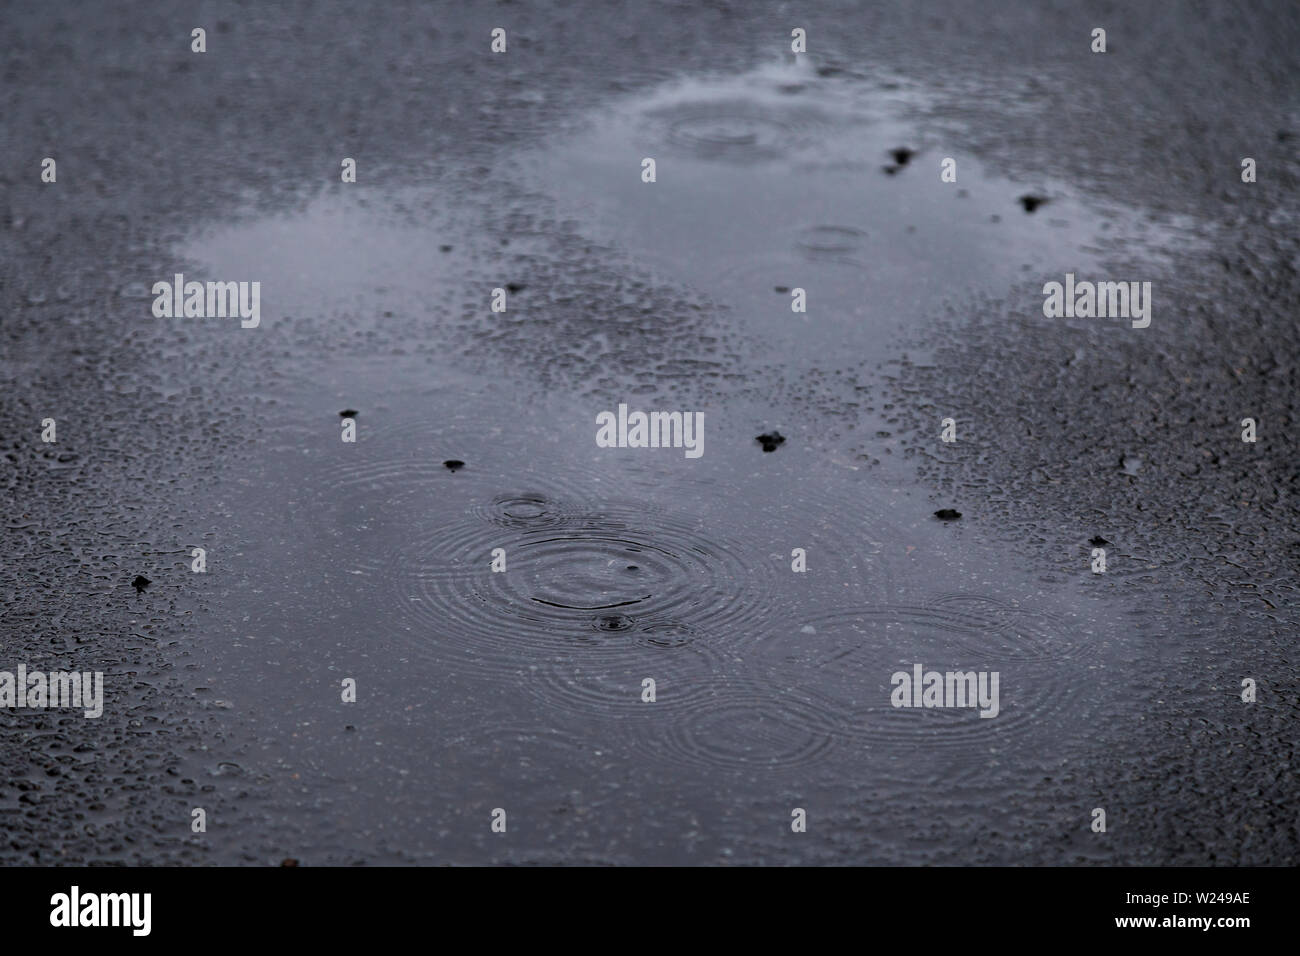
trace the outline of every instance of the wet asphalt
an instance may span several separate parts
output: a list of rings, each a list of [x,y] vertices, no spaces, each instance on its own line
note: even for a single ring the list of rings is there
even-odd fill
[[[5,82],[0,92],[0,438],[5,458],[0,665],[105,671],[105,714],[0,710],[0,859],[7,864],[549,864],[1294,864],[1296,860],[1296,353],[1300,15],[1293,5],[843,4],[562,3],[214,6],[9,4],[0,15]],[[1000,672],[999,717],[889,707],[890,673],[916,663]],[[1068,273],[1153,283],[1152,324],[1043,317],[1041,286]],[[149,287],[174,275],[262,281],[263,323],[153,317]],[[618,405],[705,412],[705,454],[595,447],[594,415]],[[357,444],[339,442],[341,411],[356,410]],[[1091,572],[1092,538],[1105,539],[1107,573]],[[791,27],[807,29],[809,53],[788,55]],[[192,27],[207,28],[208,53],[189,52]],[[1094,26],[1107,29],[1108,53],[1088,51]],[[44,156],[58,160],[57,184],[39,182]],[[341,158],[357,159],[357,183],[339,182]],[[768,454],[754,437],[776,430],[787,439]],[[792,808],[808,810],[808,833],[790,832]],[[506,54],[488,50],[495,26],[509,31]],[[956,159],[958,182],[939,182],[943,157]],[[808,313],[790,312],[792,289],[807,290]],[[791,572],[791,549],[806,549],[809,572]],[[1258,421],[1259,441],[1240,441],[1242,418]],[[58,420],[58,444],[39,440],[46,417]],[[512,564],[499,576],[487,568],[494,547]],[[644,156],[657,158],[657,182],[640,181]],[[488,308],[496,286],[508,288],[507,312]],[[194,547],[207,549],[208,571],[190,572]],[[340,702],[342,679],[357,681],[357,703]]]

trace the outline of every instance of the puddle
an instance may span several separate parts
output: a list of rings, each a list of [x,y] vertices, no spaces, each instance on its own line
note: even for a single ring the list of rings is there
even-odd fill
[[[912,331],[955,299],[983,292],[1003,294],[1019,281],[1093,271],[1114,236],[1142,234],[1147,228],[1134,213],[1084,204],[1060,184],[1043,184],[1051,204],[1025,213],[1026,186],[1000,176],[960,148],[900,118],[906,107],[923,101],[924,92],[895,78],[822,77],[811,66],[781,65],[730,78],[686,80],[617,106],[561,137],[545,155],[525,162],[536,188],[556,196],[564,213],[579,218],[594,236],[626,252],[632,263],[708,291],[735,313],[757,351],[796,369],[825,365],[828,358],[884,360],[901,332]],[[646,156],[656,159],[656,182],[642,182],[641,163]],[[956,160],[956,183],[941,183],[941,161]],[[807,313],[792,312],[794,289],[805,291]]]
[[[1029,275],[1084,271],[1130,223],[1043,183],[1051,203],[1026,215],[1018,185],[897,118],[912,91],[897,82],[781,67],[726,81],[686,81],[612,109],[511,168],[560,218],[525,217],[506,243],[478,228],[466,205],[426,218],[408,198],[360,200],[329,194],[300,215],[207,232],[181,251],[216,277],[263,277],[264,339],[278,348],[278,322],[321,348],[296,354],[292,374],[261,386],[267,422],[248,472],[217,488],[231,556],[205,645],[204,685],[237,712],[254,749],[237,766],[270,765],[299,774],[318,814],[301,823],[294,795],[267,796],[273,817],[311,841],[347,848],[380,817],[395,860],[480,860],[485,850],[456,820],[466,804],[507,805],[530,823],[503,853],[514,860],[549,851],[553,808],[598,802],[602,853],[680,863],[696,850],[657,839],[644,826],[694,828],[687,818],[726,815],[758,792],[822,793],[839,815],[852,812],[843,785],[872,788],[882,826],[904,832],[964,813],[975,826],[1014,808],[1030,826],[1051,826],[1059,796],[1030,786],[1062,752],[1084,755],[1123,688],[1105,678],[1145,654],[1140,617],[1093,599],[1086,564],[1075,580],[1044,579],[981,521],[979,502],[938,502],[900,466],[874,473],[850,452],[844,429],[865,428],[884,458],[896,440],[838,369],[898,359],[898,340],[963,293],[1003,292]],[[661,372],[685,376],[707,420],[704,457],[687,460],[678,449],[598,449],[591,376],[635,405]],[[915,666],[1000,673],[1000,713],[891,707],[891,675]],[[747,817],[697,845],[718,848],[740,834],[762,846],[773,821]],[[610,247],[643,275],[610,285],[596,260]],[[491,315],[485,289],[508,284],[516,312]],[[768,390],[768,367],[781,366],[804,390]],[[356,413],[357,444],[339,441],[340,408]],[[741,359],[724,360],[718,346],[726,331],[739,332]],[[363,689],[355,708],[337,703],[343,676]],[[940,187],[939,160],[957,158],[958,184]],[[640,182],[641,157],[656,157],[658,183]],[[794,288],[807,291],[808,315],[789,311]],[[719,309],[684,308],[703,289]],[[467,361],[477,354],[497,362],[488,377]],[[893,863],[913,859],[903,846],[879,851]],[[956,505],[962,521],[935,521],[935,511]],[[804,549],[809,571],[792,571],[793,549]],[[956,779],[971,787],[968,799],[942,790]],[[661,799],[649,824],[644,801]]]
[[[339,314],[354,317],[354,327],[364,328],[382,323],[395,306],[407,311],[422,306],[425,316],[446,310],[446,298],[436,301],[441,310],[429,310],[434,301],[430,295],[451,283],[465,253],[443,252],[448,225],[422,217],[404,204],[401,191],[378,200],[331,191],[308,203],[302,212],[257,219],[237,226],[219,225],[195,234],[177,250],[181,259],[203,264],[203,279],[239,276],[263,282],[263,321],[270,327],[290,319]]]
[[[421,370],[390,371],[385,392],[372,385],[359,443],[267,448],[255,482],[216,491],[234,509],[238,572],[204,647],[217,669],[204,683],[248,720],[262,759],[293,770],[331,813],[302,825],[343,845],[382,811],[388,834],[410,859],[475,858],[474,840],[430,833],[410,804],[453,807],[473,788],[485,788],[528,820],[581,787],[603,806],[596,827],[627,834],[625,848],[661,861],[682,860],[680,849],[647,847],[637,823],[651,778],[671,782],[679,812],[723,813],[728,802],[775,788],[820,788],[834,780],[869,783],[879,795],[913,793],[905,815],[927,814],[914,788],[970,779],[1036,818],[1047,811],[1019,791],[1023,778],[1095,732],[1118,690],[1096,674],[1120,663],[1133,624],[1087,598],[1083,580],[1045,588],[1000,547],[934,521],[924,489],[880,488],[845,469],[762,452],[725,410],[717,413],[719,436],[703,459],[646,460],[595,448],[589,410],[558,397],[512,408],[507,425],[491,388],[466,382],[416,387]],[[988,721],[972,711],[898,710],[889,706],[891,675],[913,666],[1000,672],[1000,715]],[[316,391],[286,398],[280,412],[288,429],[327,428],[339,404],[323,374]],[[536,822],[510,853],[535,852],[547,844],[547,826]],[[364,694],[356,709],[337,705],[338,681],[354,677]],[[809,573],[790,570],[794,547],[806,549]],[[901,809],[880,809],[882,822],[907,828]],[[453,475],[440,464],[453,449],[467,464]],[[292,818],[294,800],[272,796],[267,804]],[[382,750],[358,764],[358,738]],[[506,572],[490,570],[496,548],[504,549]],[[645,680],[654,680],[655,702],[644,700]]]

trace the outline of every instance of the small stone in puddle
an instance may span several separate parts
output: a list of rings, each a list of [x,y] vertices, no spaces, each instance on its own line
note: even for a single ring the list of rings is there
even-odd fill
[[[787,293],[790,291],[790,287],[782,285],[774,286],[774,291],[778,293]]]
[[[440,252],[446,253],[451,252],[454,246],[445,244],[439,246]]]
[[[885,173],[889,175],[893,175],[897,173],[901,167],[896,165],[887,165],[882,167],[882,169]]]
[[[1089,540],[1089,544],[1095,547],[1098,547],[1104,545],[1109,544],[1108,540],[1099,535],[1097,535]]]
[[[445,467],[453,473],[465,466],[465,462],[458,460],[447,460],[443,462]]]
[[[916,153],[916,151],[906,147],[899,147],[890,151],[890,155],[894,158],[896,164],[900,167],[905,166]]]
[[[756,436],[756,441],[760,442],[764,452],[774,452],[778,446],[785,442],[785,438],[776,431]]]
[[[628,565],[625,570],[632,571],[638,571],[640,566],[635,565]]]
[[[953,509],[946,508],[935,511],[934,516],[943,521],[952,521],[962,518],[962,513]]]
[[[138,593],[142,593],[145,588],[152,582],[147,578],[142,575],[137,575],[131,583]]]
[[[339,415],[344,418],[353,418],[360,413],[354,409],[345,409],[339,412]]]
[[[1019,201],[1027,213],[1032,213],[1041,205],[1047,202],[1048,198],[1029,194],[1019,197]]]
[[[506,288],[509,293],[516,293],[522,291],[526,286],[521,283],[507,283]]]

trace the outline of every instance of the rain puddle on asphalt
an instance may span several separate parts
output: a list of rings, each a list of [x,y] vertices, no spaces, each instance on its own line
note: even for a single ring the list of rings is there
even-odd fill
[[[1061,193],[1031,215],[1016,205],[1017,187],[986,179],[958,152],[959,184],[938,188],[938,158],[951,153],[899,123],[859,84],[837,82],[815,97],[816,74],[778,70],[719,85],[689,83],[643,98],[530,165],[555,169],[549,192],[597,242],[611,242],[658,276],[643,289],[702,287],[739,322],[753,364],[701,371],[687,394],[705,416],[704,455],[690,460],[677,448],[598,448],[591,383],[551,362],[546,381],[492,325],[526,321],[534,354],[558,354],[574,308],[610,333],[596,344],[611,392],[635,404],[655,377],[619,340],[656,342],[654,312],[625,330],[593,263],[563,260],[564,247],[535,236],[528,255],[593,286],[575,301],[540,294],[523,320],[487,314],[469,326],[448,321],[442,306],[466,299],[462,270],[482,271],[490,242],[465,227],[435,226],[371,199],[366,208],[331,197],[303,214],[208,233],[183,250],[186,261],[218,277],[263,277],[264,342],[286,351],[282,373],[257,382],[267,427],[213,493],[226,555],[195,678],[232,707],[231,759],[269,788],[240,827],[303,844],[298,859],[479,862],[914,861],[930,859],[945,827],[986,833],[984,861],[1023,859],[1008,820],[1061,835],[1037,850],[1045,862],[1069,851],[1092,794],[1061,782],[1086,765],[1143,649],[1132,635],[1148,619],[1095,598],[1083,541],[1062,540],[1081,555],[1074,580],[1037,573],[973,513],[949,524],[933,517],[938,503],[900,468],[877,474],[812,440],[846,413],[749,388],[774,348],[795,367],[833,367],[848,354],[889,358],[892,329],[914,325],[963,289],[1005,289],[1029,264],[1051,271],[1088,262],[1093,215]],[[998,680],[993,699],[950,707],[893,706],[914,668]],[[795,805],[830,822],[791,847],[781,841]],[[701,310],[674,342],[711,341],[716,315]],[[474,350],[498,353],[499,374],[470,374],[459,359]],[[809,317],[794,316],[778,284],[809,290]],[[489,812],[501,806],[511,815],[510,840],[491,842]],[[767,454],[753,436],[787,422],[788,440]],[[653,356],[656,368],[693,357],[669,342]],[[357,443],[340,441],[340,411],[356,410]],[[659,156],[657,184],[640,183],[640,157]],[[919,151],[891,174],[881,168],[901,145]],[[342,678],[358,680],[358,703],[339,703]],[[347,348],[310,348],[343,333]]]
[[[828,358],[887,359],[899,336],[974,292],[1004,294],[1018,281],[1060,279],[1066,271],[1087,275],[1125,240],[1144,238],[1153,227],[1129,211],[1086,204],[1059,185],[1020,185],[998,175],[954,144],[901,118],[925,93],[896,79],[823,77],[809,65],[777,65],[740,76],[685,80],[619,105],[562,135],[542,159],[530,157],[522,165],[533,173],[537,188],[555,195],[562,214],[576,216],[592,234],[627,252],[631,262],[666,277],[704,289],[738,314],[756,349],[794,368],[827,365]],[[941,162],[955,160],[956,182],[941,182]],[[642,162],[654,158],[656,182],[642,182]],[[792,311],[796,288],[805,292],[806,313]]]

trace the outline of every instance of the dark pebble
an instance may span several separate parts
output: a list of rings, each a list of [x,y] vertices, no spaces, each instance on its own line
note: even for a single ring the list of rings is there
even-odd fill
[[[344,418],[353,418],[359,414],[357,410],[353,409],[346,409],[339,412],[339,415]]]
[[[1096,547],[1109,544],[1108,540],[1099,535],[1097,535],[1090,539],[1089,544]]]
[[[953,509],[944,508],[934,512],[935,517],[944,521],[950,521],[962,518],[962,513]]]
[[[1032,213],[1041,205],[1047,202],[1047,198],[1033,195],[1027,194],[1019,197],[1019,201],[1027,213]]]
[[[900,147],[890,151],[890,155],[892,156],[899,167],[905,166],[916,153],[915,150],[904,147]]]
[[[137,575],[131,583],[138,593],[141,592],[152,582],[142,575]]]
[[[785,438],[778,433],[780,432],[772,431],[774,432],[757,436],[755,440],[761,444],[764,452],[774,452],[778,446],[785,442]]]
[[[464,467],[465,463],[459,460],[447,460],[443,462],[445,467],[454,472]]]

